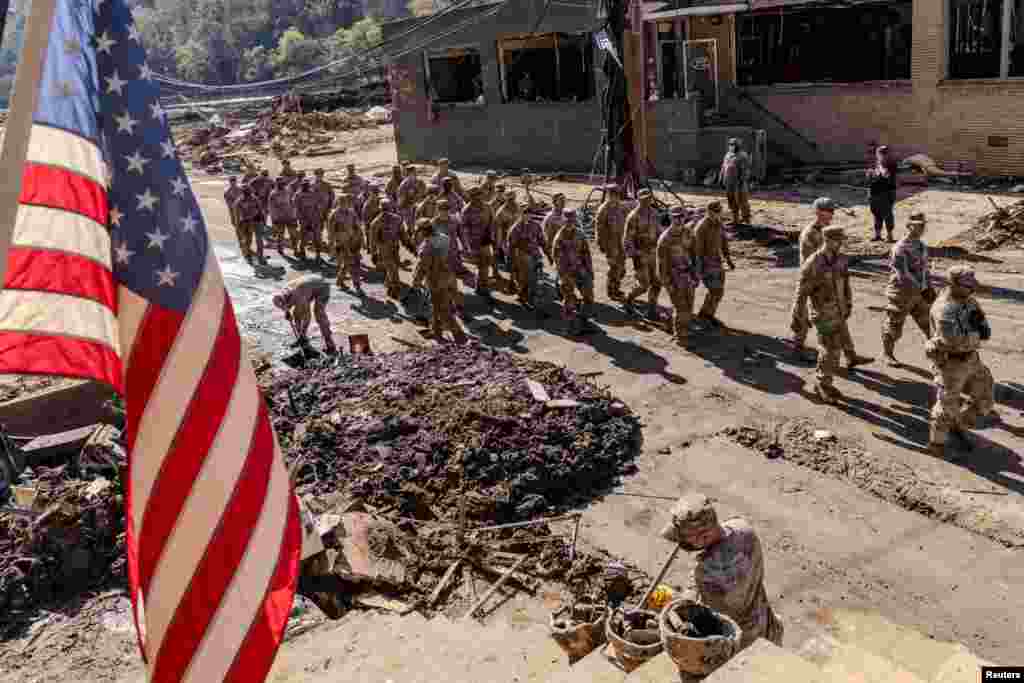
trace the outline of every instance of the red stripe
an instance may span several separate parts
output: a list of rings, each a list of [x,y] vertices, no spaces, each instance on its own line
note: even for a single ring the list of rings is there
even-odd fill
[[[83,339],[3,330],[0,334],[0,373],[51,375],[100,381],[110,386],[123,395],[121,360],[112,348],[96,342]]]
[[[265,504],[274,456],[274,439],[265,404],[261,399],[259,413],[244,465],[229,502],[182,599],[178,605],[155,660],[151,678],[151,683],[176,682],[182,679],[226,593],[251,541],[262,543],[271,540],[251,538]]]
[[[231,303],[226,301],[223,307],[220,328],[203,374],[198,383],[157,476],[145,510],[141,510],[140,539],[144,539],[139,548],[139,586],[147,600],[151,581],[161,555],[224,420],[237,380],[240,363],[241,344]],[[244,444],[238,444],[240,452]]]
[[[279,648],[289,616],[297,583],[302,540],[298,506],[294,494],[289,490],[290,498],[288,516],[277,566],[266,595],[262,603],[261,613],[257,616],[225,679],[225,683],[246,683],[266,680]]]
[[[158,380],[162,369],[184,320],[183,314],[165,309],[155,304],[150,303],[141,323],[132,349],[125,378],[126,428],[126,441],[129,452],[133,450],[142,416]]]
[[[88,217],[105,227],[108,223],[108,200],[106,191],[101,185],[91,179],[63,168],[30,162],[26,162],[24,167],[23,182],[19,203],[44,206],[70,211]]]
[[[16,289],[49,292],[74,296],[94,301],[117,313],[116,288],[111,270],[93,260],[77,254],[51,250],[23,247],[12,247],[9,252],[8,267],[4,289]]]

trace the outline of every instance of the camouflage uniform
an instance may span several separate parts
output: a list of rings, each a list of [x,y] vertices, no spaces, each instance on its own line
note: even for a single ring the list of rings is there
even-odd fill
[[[484,183],[481,186],[483,191],[482,198],[483,201],[494,210],[493,203],[497,195],[497,173],[490,169],[486,174]]]
[[[294,253],[298,253],[300,235],[298,230],[297,215],[292,200],[292,194],[283,182],[279,182],[271,192],[268,198],[268,210],[273,228],[273,236],[276,241],[278,253],[283,252],[283,243],[287,235]]]
[[[317,260],[319,260],[322,249],[321,233],[322,197],[309,186],[305,181],[293,197],[293,201],[300,225],[300,238],[297,256],[304,261],[307,257],[306,251],[307,245],[312,245],[315,249]]]
[[[237,185],[237,180],[233,175],[229,180],[229,187],[224,193],[224,199],[229,211],[229,216],[232,225],[237,231],[238,225],[237,219],[234,212],[234,206],[236,202],[243,194],[243,189]]]
[[[385,284],[389,298],[398,298],[401,292],[401,282],[399,274],[400,256],[400,245],[403,240],[403,225],[401,216],[393,210],[393,206],[389,202],[384,205],[382,213],[375,218],[371,226],[371,232],[373,236],[373,242],[377,247],[381,266],[385,272]]]
[[[930,335],[929,304],[934,301],[930,283],[928,247],[917,235],[905,237],[895,244],[891,251],[890,260],[891,275],[886,290],[886,318],[883,324],[882,339],[886,356],[894,361],[894,345],[901,338],[905,321],[908,315],[912,317],[927,339]],[[916,226],[924,226],[924,214],[914,214],[911,218],[910,229],[917,230]]]
[[[331,243],[335,245],[336,260],[338,265],[336,284],[341,287],[349,275],[356,290],[361,291],[360,255],[363,241],[357,213],[351,205],[351,196],[343,193],[339,198],[339,205],[331,214],[328,223],[328,227],[331,237]]]
[[[541,225],[545,240],[545,253],[551,263],[555,263],[553,248],[555,237],[567,223],[564,207],[564,194],[556,193],[552,198],[554,206],[545,216],[542,220]],[[561,297],[560,273],[556,267],[555,275],[556,279],[555,286]]]
[[[479,188],[471,188],[470,193],[470,203],[461,210],[460,223],[464,241],[477,267],[476,290],[479,294],[489,297],[490,275],[494,265],[493,247],[494,243],[493,220],[490,210],[482,201]]]
[[[449,267],[455,278],[451,283],[450,299],[455,307],[461,311],[464,306],[464,298],[458,285],[459,279],[468,287],[475,287],[475,278],[473,274],[466,266],[463,259],[462,250],[456,235],[458,228],[446,200],[439,200],[435,217],[433,219],[433,233],[446,235],[448,239],[449,250],[448,255]]]
[[[396,165],[392,169],[392,174],[385,186],[384,191],[384,195],[394,201],[398,201],[398,191],[400,186],[404,180],[401,167]]]
[[[741,223],[746,224],[750,223],[749,188],[749,179],[751,167],[751,162],[749,154],[742,150],[740,141],[735,138],[729,140],[729,149],[723,159],[720,173],[732,217],[735,224]]]
[[[591,250],[586,237],[576,224],[574,210],[565,213],[564,225],[553,239],[552,252],[559,276],[559,283],[562,299],[563,316],[569,322],[570,334],[582,333],[589,327],[588,320],[592,314],[592,309],[594,302],[594,271]],[[582,297],[582,309],[576,294],[577,289]]]
[[[436,193],[431,193],[428,187],[428,193],[424,199],[416,206],[414,217],[414,222],[417,226],[420,220],[424,219],[433,220],[437,213],[437,197]],[[418,249],[422,240],[422,233],[416,230],[411,237],[412,244]]]
[[[251,191],[247,191],[234,203],[234,211],[237,217],[237,223],[236,232],[243,255],[248,262],[252,257],[252,242],[255,237],[257,251],[256,256],[259,261],[264,261],[263,248],[263,240],[259,225],[262,214],[259,201]]]
[[[371,186],[368,190],[367,198],[362,206],[361,213],[361,219],[364,227],[366,248],[375,266],[379,261],[379,254],[375,243],[373,242],[371,226],[373,221],[381,212],[381,199],[379,190],[379,186]]]
[[[417,251],[418,261],[413,277],[413,287],[417,289],[425,279],[430,292],[431,312],[430,324],[433,336],[437,341],[442,341],[444,330],[450,330],[458,343],[466,338],[464,330],[453,315],[454,301],[451,293],[459,291],[455,273],[452,269],[452,239],[446,232],[437,230],[435,226],[431,233],[423,239]]]
[[[289,282],[282,293],[274,297],[274,304],[290,315],[301,341],[305,341],[311,318],[310,304],[313,304],[313,315],[316,319],[328,351],[332,353],[336,350],[326,310],[330,295],[330,283],[320,276],[311,274],[296,278]]]
[[[439,167],[437,172],[430,178],[430,183],[441,187],[445,179],[451,179],[453,186],[453,190],[460,195],[465,194],[462,189],[461,183],[458,177],[448,169],[448,162],[445,158],[438,162]]]
[[[426,189],[423,182],[413,175],[414,171],[410,171],[410,175],[405,178],[399,186],[397,193],[398,197],[398,209],[401,217],[407,226],[413,227],[414,213],[416,204],[425,196]]]
[[[824,243],[822,232],[823,227],[816,221],[802,230],[799,239],[800,265],[805,264],[810,257],[819,250]],[[810,328],[806,307],[806,302],[798,306],[796,302],[801,300],[797,295],[792,311],[791,320],[791,329],[794,335],[794,344],[798,347],[803,347]]]
[[[701,278],[708,291],[698,315],[704,320],[715,321],[717,310],[724,295],[726,276],[722,261],[731,264],[728,242],[720,216],[720,204],[713,202],[709,204],[707,213],[697,224],[694,230],[694,255]]]
[[[832,385],[843,345],[843,335],[850,335],[846,323],[852,308],[852,293],[849,280],[848,261],[844,254],[829,254],[827,249],[820,249],[801,268],[798,296],[801,302],[810,302],[810,320],[817,332],[819,350],[816,374],[820,392],[826,400],[833,400],[839,395]],[[831,234],[836,239],[843,239],[842,228],[830,227],[823,231],[827,239]]]
[[[331,241],[331,234],[330,230],[326,230],[328,217],[335,203],[335,192],[332,186],[323,179],[323,171],[317,168],[316,175],[316,179],[313,184],[313,192],[319,197],[321,210],[319,231],[322,235],[325,231],[327,235],[327,251],[332,254],[335,249],[335,245]]]
[[[496,211],[494,217],[494,225],[495,237],[498,254],[496,260],[501,262],[511,271],[511,260],[508,248],[508,236],[512,226],[519,220],[523,212],[517,204],[515,193],[510,191],[505,194],[500,206]],[[497,267],[495,267],[495,276],[498,277]]]
[[[607,296],[612,299],[622,299],[621,284],[626,272],[626,258],[622,247],[627,211],[620,201],[618,186],[612,185],[606,187],[606,198],[597,211],[595,220],[599,250],[606,255],[609,266],[607,286]]]
[[[693,238],[690,227],[682,223],[683,212],[681,208],[673,209],[673,224],[659,237],[657,247],[657,267],[660,280],[667,289],[674,308],[672,324],[673,332],[678,343],[684,346],[689,342],[689,325],[693,311],[695,290],[699,283],[692,254]]]
[[[972,294],[960,297],[953,297],[952,286],[959,285],[969,287],[973,291],[977,285],[973,271],[967,266],[954,266],[949,273],[950,286],[941,293],[930,309],[931,337],[926,345],[926,352],[935,369],[936,401],[931,412],[930,444],[935,448],[942,449],[950,433],[972,428],[977,417],[992,415],[994,407],[994,379],[990,371],[981,361],[979,351],[982,342],[990,337],[991,331],[979,302]],[[967,394],[970,399],[969,408],[961,413],[961,394]]]
[[[649,206],[645,207],[641,204],[628,213],[622,245],[624,256],[633,259],[635,277],[637,282],[635,286],[626,296],[625,303],[628,310],[632,310],[636,298],[647,291],[649,308],[648,315],[653,318],[657,317],[657,302],[661,287],[657,276],[656,253],[658,234],[658,220],[655,210]],[[650,196],[650,191],[642,190],[638,197]]]
[[[544,236],[540,225],[524,212],[508,232],[508,249],[512,263],[513,283],[520,303],[527,306],[534,306],[537,289],[537,272],[542,269],[542,261],[544,254]]]

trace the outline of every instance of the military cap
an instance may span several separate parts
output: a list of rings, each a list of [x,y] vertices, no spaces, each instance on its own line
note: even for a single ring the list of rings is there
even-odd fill
[[[262,169],[261,174],[263,176],[269,176],[269,170],[267,169]]]
[[[621,188],[617,184],[613,183],[610,183],[603,186],[604,191],[619,193],[621,192]]]
[[[842,226],[829,226],[822,230],[823,237],[827,240],[846,240],[845,230]]]
[[[963,286],[974,287],[978,285],[974,269],[966,265],[959,264],[951,267],[946,274],[951,283]]]
[[[317,168],[313,171],[315,175],[320,176],[324,175],[325,172],[323,168]]]
[[[564,194],[565,193],[557,192],[552,197],[553,201],[555,199],[562,199],[564,200],[566,198]]]
[[[347,163],[346,166],[347,169],[353,169],[355,168],[355,164],[353,163]]]
[[[516,197],[516,192],[514,191],[507,191],[505,197],[507,199],[515,199]]]
[[[646,197],[653,197],[653,193],[648,189],[645,188],[639,191],[637,195],[638,199]]]
[[[450,202],[446,199],[442,199],[437,202],[437,207],[438,211],[448,211],[450,208]]]
[[[402,169],[402,165],[400,164],[394,164],[392,168],[393,172],[395,170],[400,170]]]
[[[673,506],[671,510],[671,519],[661,532],[662,538],[682,545],[687,534],[703,531],[718,525],[718,517],[710,499],[705,495],[697,493],[691,493],[681,497]]]
[[[503,190],[506,188],[506,184],[502,183],[498,183],[494,186],[496,190]]]
[[[418,170],[416,166],[410,164],[405,167],[405,170],[410,172],[414,172]]]
[[[710,212],[717,213],[722,211],[722,205],[720,201],[715,200],[708,203],[706,209]]]
[[[497,172],[493,170],[488,170],[486,173],[486,177],[497,177]]]
[[[882,145],[877,148],[878,153],[879,152],[888,152],[889,150],[889,146],[887,145]]]
[[[820,197],[813,201],[812,207],[816,210],[831,211],[835,211],[835,205],[832,199],[828,197]]]
[[[909,216],[908,221],[908,225],[921,224],[927,224],[926,214],[922,212],[915,212]]]
[[[673,217],[684,217],[686,214],[686,210],[680,206],[675,206],[670,211],[670,215]]]
[[[474,186],[467,189],[467,193],[469,197],[473,197],[481,195],[484,189],[478,186]]]

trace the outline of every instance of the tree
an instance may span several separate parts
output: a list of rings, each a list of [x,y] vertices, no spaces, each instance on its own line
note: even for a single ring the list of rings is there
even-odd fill
[[[271,55],[271,62],[277,76],[292,76],[300,74],[316,65],[317,60],[322,56],[323,50],[318,40],[308,38],[299,30],[293,27],[285,31],[281,36],[275,49]]]
[[[364,79],[370,75],[369,70],[381,68],[374,58],[381,56],[370,52],[382,41],[382,30],[379,22],[372,17],[365,17],[357,22],[347,29],[339,29],[329,38],[325,42],[327,51],[331,61],[343,59],[346,61],[331,69],[336,72],[347,72],[356,69]]]
[[[434,11],[435,0],[409,0],[407,7],[408,11],[415,17],[422,17],[432,14]]]

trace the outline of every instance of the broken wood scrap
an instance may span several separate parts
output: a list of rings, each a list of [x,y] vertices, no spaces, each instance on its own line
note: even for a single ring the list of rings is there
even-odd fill
[[[427,606],[432,608],[436,603],[443,592],[456,574],[462,563],[462,558],[459,558],[451,564],[428,599]]]
[[[492,579],[499,578],[508,570],[502,568],[498,568],[491,566],[476,558],[464,557],[467,563],[482,574]],[[523,591],[531,595],[535,595],[537,589],[535,581],[529,577],[524,576],[518,573],[516,573],[506,580],[510,581]],[[520,563],[518,563],[513,567],[517,570]]]
[[[473,614],[485,604],[488,599],[510,580],[516,570],[528,559],[528,555],[523,555],[518,562],[504,572],[498,580],[470,609],[463,618],[467,619],[471,618]]]

